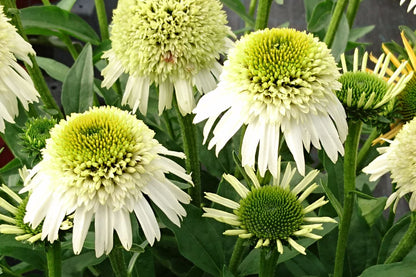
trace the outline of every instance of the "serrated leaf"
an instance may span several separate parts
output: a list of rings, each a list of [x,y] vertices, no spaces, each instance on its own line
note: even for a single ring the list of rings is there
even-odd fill
[[[61,100],[65,113],[66,114],[83,112],[87,110],[91,107],[93,102],[94,88],[93,63],[92,62],[92,48],[90,44],[87,44],[82,51],[74,64],[68,72],[63,83],[62,90]]]
[[[58,30],[86,42],[93,44],[98,44],[100,40],[98,35],[90,25],[79,16],[62,9],[56,6],[33,6],[21,9],[21,18],[24,29],[27,34],[35,34],[48,35],[52,31]]]

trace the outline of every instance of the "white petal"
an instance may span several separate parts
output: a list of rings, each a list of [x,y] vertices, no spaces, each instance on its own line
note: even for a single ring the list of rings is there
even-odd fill
[[[103,253],[108,254],[111,252],[113,245],[114,220],[114,216],[110,208],[105,205],[98,205],[95,216],[95,249],[96,257],[100,257]]]
[[[123,246],[126,250],[130,249],[132,245],[132,230],[130,218],[130,215],[128,211],[119,209],[118,211],[114,212],[114,227],[118,235],[120,241]]]
[[[160,241],[160,230],[154,214],[152,209],[147,201],[144,197],[140,197],[135,206],[134,209],[137,219],[138,219],[146,238],[150,245],[153,245],[155,238]]]
[[[180,112],[183,116],[192,112],[192,111],[195,106],[195,101],[194,97],[193,88],[189,80],[179,79],[174,81],[174,85],[176,98]]]
[[[74,215],[73,232],[72,242],[73,244],[73,249],[75,254],[79,254],[81,251],[92,219],[94,212],[92,209],[88,210],[83,206],[76,208]]]

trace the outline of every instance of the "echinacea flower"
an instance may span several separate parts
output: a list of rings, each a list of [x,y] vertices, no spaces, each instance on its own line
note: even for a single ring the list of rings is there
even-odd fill
[[[9,23],[10,19],[5,16],[2,5],[0,5],[0,132],[4,132],[5,126],[5,121],[13,123],[14,121],[14,117],[19,114],[18,107],[18,99],[25,109],[28,110],[28,104],[30,103],[37,102],[39,96],[29,75],[17,62],[16,58],[22,60],[31,66],[31,62],[28,55],[36,55],[30,44],[23,39],[17,32],[15,27]]]
[[[161,1],[151,0],[147,1],[121,0],[114,11],[111,32],[112,49],[106,52],[102,57],[108,59],[109,64],[102,72],[104,79],[102,85],[109,88],[124,71],[129,76],[121,104],[127,104],[131,106],[134,113],[138,108],[142,114],[146,114],[147,109],[150,84],[155,83],[159,88],[159,114],[166,108],[171,108],[174,90],[180,112],[184,115],[191,112],[195,105],[194,94],[194,85],[202,94],[215,88],[221,67],[217,60],[232,44],[231,40],[226,37],[233,34],[227,25],[227,19],[221,3],[217,0],[169,0]]]
[[[322,197],[311,204],[307,205],[302,205],[307,196],[319,186],[316,183],[310,184],[318,174],[319,170],[314,170],[310,172],[295,186],[291,189],[290,184],[297,168],[292,169],[289,162],[283,175],[284,176],[280,176],[280,158],[278,162],[279,167],[278,176],[271,185],[265,185],[261,186],[253,170],[249,167],[245,167],[246,172],[252,183],[250,189],[241,183],[238,179],[231,175],[226,174],[222,177],[231,185],[241,198],[239,202],[229,199],[213,193],[206,193],[206,198],[225,207],[230,208],[233,212],[227,212],[222,210],[211,208],[203,208],[205,212],[202,216],[211,218],[230,225],[236,228],[224,231],[224,235],[236,235],[244,239],[252,239],[256,245],[256,248],[264,246],[269,247],[274,247],[281,253],[283,253],[283,245],[290,245],[300,253],[305,254],[305,248],[295,241],[300,237],[306,237],[319,240],[321,236],[314,234],[312,230],[318,230],[323,228],[321,223],[326,222],[337,222],[329,217],[324,217],[308,216],[308,214],[317,208],[323,206],[328,202]]]
[[[416,0],[410,0],[409,5],[407,11],[408,12],[409,12],[413,9],[414,9],[414,10],[413,13],[416,14],[416,8],[415,10],[414,8],[415,8],[416,4]],[[406,1],[407,0],[400,0],[400,6],[402,6]]]
[[[46,146],[42,152],[43,158],[30,172],[29,176],[25,179],[25,188],[21,191],[30,191],[30,197],[26,209],[25,222],[30,222],[34,229],[43,221],[42,239],[48,238],[51,243],[57,239],[59,226],[66,215],[73,215],[73,249],[76,254],[80,253],[93,217],[95,222],[95,250],[97,257],[112,250],[113,244],[113,232],[116,231],[123,247],[128,250],[132,244],[132,232],[130,218],[130,213],[134,212],[148,241],[152,246],[155,239],[160,240],[160,230],[154,213],[149,203],[151,201],[160,208],[173,223],[180,226],[180,219],[187,213],[180,203],[189,203],[190,197],[165,177],[165,173],[172,173],[191,184],[191,178],[179,164],[161,155],[167,155],[184,158],[183,153],[169,151],[154,139],[154,132],[132,114],[114,107],[95,107],[82,114],[72,114],[55,126],[51,131],[51,136],[47,141]]]
[[[413,74],[400,74],[408,62],[401,63],[395,71],[391,73],[391,76],[387,77],[386,73],[389,67],[390,63],[391,54],[383,54],[377,59],[376,64],[373,70],[367,69],[368,53],[365,51],[360,66],[358,55],[358,49],[354,51],[353,66],[353,70],[348,70],[344,54],[341,55],[341,61],[343,73],[339,79],[343,87],[335,93],[344,106],[348,117],[354,120],[361,120],[365,122],[373,120],[382,112],[382,107],[403,91],[408,81],[412,78]]]
[[[386,208],[390,206],[393,202],[393,210],[395,211],[399,200],[406,194],[411,193],[409,204],[410,210],[416,211],[416,180],[415,176],[416,168],[416,144],[415,140],[416,134],[416,118],[404,125],[393,141],[389,141],[391,145],[384,147],[379,147],[378,150],[381,155],[375,159],[366,167],[362,171],[368,174],[371,174],[370,181],[375,181],[385,174],[389,172],[393,183],[396,183],[396,189],[389,197],[386,203]]]
[[[340,89],[341,85],[337,80],[340,75],[334,59],[326,45],[311,34],[287,28],[277,28],[257,31],[242,37],[230,51],[217,88],[203,96],[194,110],[196,123],[208,119],[204,128],[205,142],[213,128],[213,136],[208,145],[209,150],[215,145],[217,155],[227,142],[243,125],[247,125],[241,147],[242,165],[254,167],[258,148],[257,164],[262,177],[267,169],[276,177],[280,132],[284,138],[289,149],[293,155],[300,173],[304,176],[305,166],[303,148],[309,151],[311,144],[320,150],[322,146],[332,161],[336,161],[339,153],[344,154],[343,143],[347,134],[346,114],[334,91]],[[218,123],[213,127],[219,117]]]

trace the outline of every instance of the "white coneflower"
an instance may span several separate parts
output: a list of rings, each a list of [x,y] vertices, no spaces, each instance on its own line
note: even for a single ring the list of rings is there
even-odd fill
[[[193,87],[196,86],[199,92],[204,93],[215,88],[217,79],[221,71],[221,67],[217,60],[231,45],[231,41],[226,37],[232,34],[230,28],[225,25],[227,22],[225,13],[222,9],[222,4],[217,0],[168,0],[162,1],[150,0],[146,1],[120,0],[114,13],[111,34],[112,49],[106,52],[103,57],[108,59],[109,63],[102,73],[104,77],[103,86],[109,88],[123,72],[129,73],[129,77],[121,104],[127,104],[131,106],[134,113],[138,108],[142,114],[146,114],[149,94],[149,86],[154,82],[159,88],[159,113],[172,106],[173,91],[175,91],[176,99],[180,110],[183,115],[191,112],[195,104]]]
[[[4,132],[5,126],[5,121],[13,123],[14,121],[14,117],[19,114],[17,98],[26,110],[28,110],[28,104],[37,101],[39,96],[30,77],[26,71],[17,63],[16,58],[22,60],[31,65],[31,62],[28,55],[36,55],[30,44],[23,39],[17,32],[15,27],[9,23],[10,19],[5,16],[2,5],[0,5],[0,132]]]
[[[132,244],[132,231],[129,213],[134,212],[148,241],[152,246],[155,239],[160,240],[160,230],[154,213],[148,201],[154,202],[174,224],[179,225],[181,217],[187,215],[180,203],[189,203],[190,197],[165,177],[165,173],[172,173],[191,183],[190,177],[183,168],[171,160],[161,155],[168,155],[184,158],[183,153],[169,151],[153,139],[155,133],[133,115],[114,107],[95,107],[84,113],[71,115],[54,127],[43,151],[43,160],[30,171],[30,175],[26,178],[24,191],[31,191],[26,210],[25,222],[30,222],[34,229],[43,221],[42,238],[52,242],[58,238],[58,230],[61,222],[66,215],[72,214],[74,219],[73,234],[73,249],[76,254],[80,253],[91,222],[94,216],[95,226],[95,249],[97,257],[112,250],[113,244],[113,233],[115,229],[124,248],[129,249]]]
[[[311,144],[319,150],[322,146],[332,161],[336,161],[339,153],[344,154],[343,143],[347,134],[346,114],[334,91],[341,88],[341,84],[336,80],[340,75],[334,59],[326,45],[311,34],[291,29],[283,28],[281,29],[266,29],[252,33],[241,38],[230,52],[222,72],[218,86],[215,90],[203,96],[195,109],[195,124],[208,118],[204,130],[205,141],[213,125],[220,118],[213,131],[213,137],[209,143],[208,148],[216,147],[217,155],[227,142],[243,125],[247,125],[241,147],[242,164],[254,167],[258,147],[258,166],[261,176],[268,169],[276,177],[280,132],[284,137],[302,176],[305,171],[303,148],[309,151]]]
[[[377,149],[381,154],[366,167],[362,171],[368,174],[371,174],[370,181],[375,181],[383,175],[389,172],[393,183],[396,183],[396,190],[389,197],[386,203],[386,208],[394,203],[393,208],[395,212],[399,200],[406,194],[411,193],[409,204],[410,210],[416,211],[416,180],[415,176],[416,168],[416,145],[415,141],[416,131],[416,118],[404,125],[393,141],[390,141],[390,145],[387,147],[381,147]]]
[[[360,65],[358,60],[358,49],[354,51],[353,70],[348,70],[344,54],[341,55],[341,60],[343,73],[339,80],[342,84],[342,88],[336,92],[337,96],[344,106],[348,117],[357,120],[368,121],[373,120],[382,113],[384,106],[402,92],[408,82],[413,77],[413,72],[407,75],[400,72],[406,67],[407,62],[400,63],[397,69],[393,72],[389,70],[391,54],[386,55],[382,54],[378,59],[375,59],[376,65],[372,71],[367,68],[368,53],[365,52]],[[386,76],[387,71],[391,76]]]
[[[311,192],[319,186],[315,183],[311,185],[311,183],[320,171],[316,170],[312,171],[305,176],[292,190],[289,185],[296,170],[291,168],[289,163],[282,177],[279,169],[278,173],[278,177],[274,180],[273,185],[260,186],[255,174],[250,167],[245,167],[247,174],[250,178],[252,183],[251,189],[249,189],[241,183],[232,175],[223,175],[224,179],[231,184],[234,189],[239,195],[241,199],[238,203],[234,201],[212,193],[206,193],[206,198],[225,207],[232,209],[233,213],[211,208],[204,208],[205,212],[202,216],[213,218],[221,222],[234,226],[236,229],[231,229],[224,232],[225,235],[237,235],[241,238],[246,239],[253,239],[256,246],[256,248],[264,246],[271,247],[276,247],[279,252],[283,254],[283,245],[290,245],[300,253],[305,254],[305,248],[296,242],[296,239],[300,237],[306,237],[319,240],[321,236],[312,233],[313,230],[322,229],[322,222],[337,222],[333,219],[328,217],[323,217],[307,216],[307,214],[327,203],[323,197],[317,200],[313,203],[304,207],[302,203]],[[280,169],[280,159],[278,163]]]

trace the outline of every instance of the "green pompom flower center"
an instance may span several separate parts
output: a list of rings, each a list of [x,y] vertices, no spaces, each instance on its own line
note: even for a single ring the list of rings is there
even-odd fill
[[[339,84],[336,80],[339,75],[334,59],[325,44],[321,42],[311,34],[287,28],[275,28],[258,31],[245,36],[236,43],[236,47],[229,55],[229,60],[224,66],[224,71],[229,75],[225,78],[242,92],[252,95],[253,99],[264,104],[270,104],[281,107],[280,113],[291,113],[295,108],[307,113],[312,105],[319,102],[326,97],[326,93]]]
[[[366,109],[371,109],[381,101],[385,95],[388,89],[387,82],[373,74],[365,72],[359,71],[357,72],[347,72],[342,75],[339,80],[342,84],[342,89],[337,92],[337,96],[340,101],[347,107],[351,107],[360,108],[366,106]]]
[[[406,86],[403,90],[398,96],[401,109],[400,113],[402,114],[404,121],[408,121],[412,119],[416,116],[416,77],[414,74],[413,76],[410,80],[406,85]]]
[[[304,218],[303,209],[296,196],[290,190],[282,188],[278,186],[264,186],[254,190],[245,198],[240,201],[240,207],[237,212],[242,225],[248,232],[254,234],[258,239],[285,240],[292,235],[295,231],[299,230]]]

